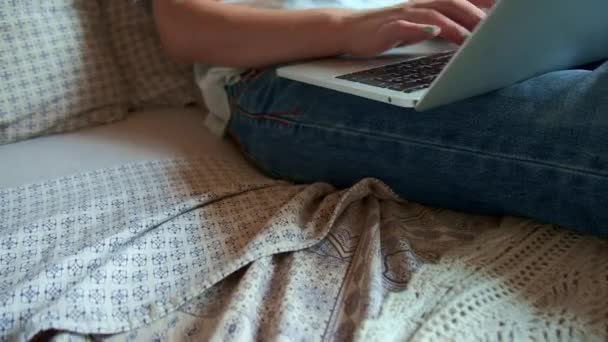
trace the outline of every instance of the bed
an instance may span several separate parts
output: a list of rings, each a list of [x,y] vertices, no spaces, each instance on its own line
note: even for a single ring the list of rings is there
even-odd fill
[[[191,109],[143,111],[115,124],[0,146],[0,160],[11,160],[10,167],[3,167],[0,188],[0,259],[1,309],[0,330],[6,340],[25,340],[40,336],[60,340],[283,340],[287,341],[360,340],[604,340],[608,334],[608,248],[606,240],[580,235],[525,219],[482,217],[430,208],[398,199],[382,182],[367,178],[349,189],[335,189],[327,184],[295,185],[265,177],[244,160],[230,141],[216,138],[203,129],[201,111]]]

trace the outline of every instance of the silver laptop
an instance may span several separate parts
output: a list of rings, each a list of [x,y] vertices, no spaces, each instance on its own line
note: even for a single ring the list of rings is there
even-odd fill
[[[418,110],[425,110],[491,91],[548,72],[576,66],[608,58],[608,0],[501,0],[460,49],[443,41],[431,41],[393,50],[376,58],[362,59],[346,57],[327,59],[285,66],[278,69],[278,76],[404,107],[414,107]]]

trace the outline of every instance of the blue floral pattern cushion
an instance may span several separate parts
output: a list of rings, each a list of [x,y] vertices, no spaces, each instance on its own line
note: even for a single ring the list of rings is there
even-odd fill
[[[202,102],[199,88],[195,85],[192,65],[175,63],[168,58],[164,52],[157,34],[151,12],[151,1],[100,0],[107,19],[112,45],[120,67],[127,80],[130,91],[130,103],[136,107],[163,106],[183,106],[189,104]]]
[[[13,0],[0,2],[0,102],[0,145],[42,135],[67,131],[118,120],[127,114],[128,103],[128,88],[116,62],[108,35],[104,14],[98,1],[82,0]]]

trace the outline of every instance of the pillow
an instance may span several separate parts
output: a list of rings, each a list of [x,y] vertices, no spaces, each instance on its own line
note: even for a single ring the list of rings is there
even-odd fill
[[[107,0],[99,0],[104,9],[108,23],[112,45],[119,65],[128,82],[130,90],[130,103],[136,107],[157,106],[182,106],[194,103],[202,103],[200,91],[194,81],[193,65],[180,65],[173,62],[164,54],[147,1]]]
[[[40,135],[61,132],[118,120],[125,116],[128,104],[127,85],[116,64],[101,7],[97,1],[85,0],[1,0],[0,5],[0,93],[0,145]]]

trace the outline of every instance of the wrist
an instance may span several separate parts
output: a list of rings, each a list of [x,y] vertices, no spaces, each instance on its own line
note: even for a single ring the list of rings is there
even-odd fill
[[[354,11],[346,9],[329,9],[325,12],[328,16],[328,33],[327,37],[331,37],[331,43],[335,49],[337,55],[345,54],[350,50],[350,31],[348,28],[350,20]]]

